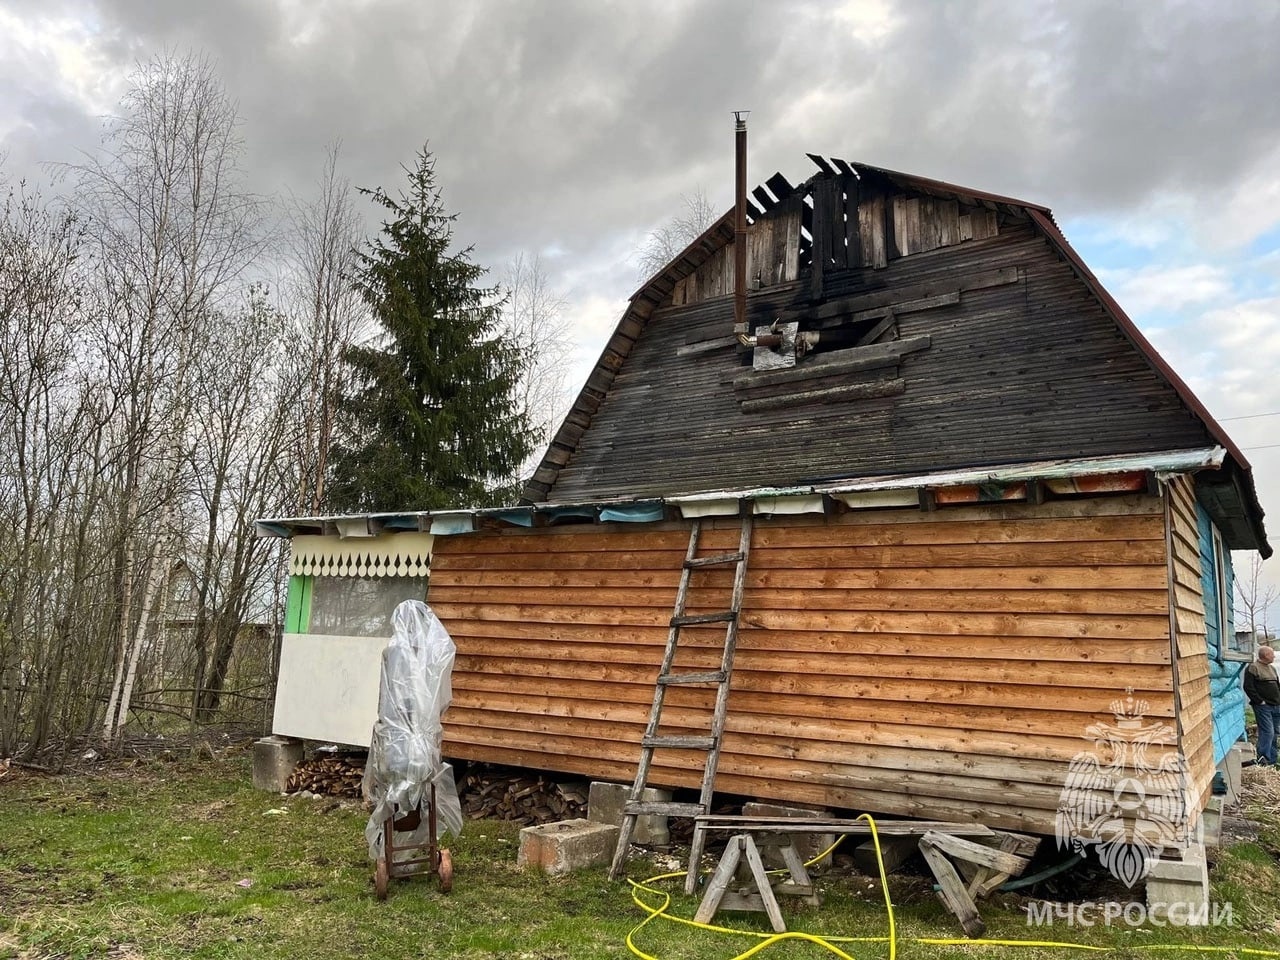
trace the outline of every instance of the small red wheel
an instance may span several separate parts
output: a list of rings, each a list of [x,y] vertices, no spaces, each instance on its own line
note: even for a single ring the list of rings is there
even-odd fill
[[[439,885],[441,893],[449,893],[453,885],[453,868],[451,854],[448,849],[441,849],[439,852],[439,863],[438,867],[439,879]]]
[[[389,878],[388,866],[385,856],[378,858],[375,871],[374,878],[375,893],[378,900],[385,900],[387,897]]]

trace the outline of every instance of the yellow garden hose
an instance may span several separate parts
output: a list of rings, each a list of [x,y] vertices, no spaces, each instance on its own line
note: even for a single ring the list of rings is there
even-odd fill
[[[670,894],[649,885],[657,882],[687,876],[684,871],[665,873],[639,881],[630,880],[633,902],[648,915],[626,935],[627,948],[641,960],[662,960],[638,948],[635,936],[650,923],[659,918],[713,933],[752,937],[761,941],[729,960],[746,960],[781,942],[795,940],[812,943],[845,960],[857,960],[836,944],[889,943],[889,960],[896,960],[898,939],[894,914],[876,824],[870,815],[864,814],[856,818],[868,822],[885,903],[888,926],[888,936],[857,937],[823,936],[801,932],[765,933],[707,924],[675,916],[667,912],[671,902]],[[1240,955],[1279,958],[1280,951],[1241,947],[1205,946],[1190,944],[1129,945],[1121,948],[1058,941],[1002,939],[935,938],[910,938],[909,942],[929,946],[982,946],[1027,947],[1097,952],[1109,952],[1116,949],[1153,952],[1235,953]],[[814,865],[830,854],[843,838],[805,863],[806,867]],[[662,898],[657,907],[644,899],[642,893]]]

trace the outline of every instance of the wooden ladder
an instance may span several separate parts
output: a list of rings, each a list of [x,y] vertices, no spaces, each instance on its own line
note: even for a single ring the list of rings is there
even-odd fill
[[[752,531],[752,515],[748,512],[742,517],[739,549],[734,553],[698,557],[701,520],[693,520],[664,655],[657,678],[649,720],[641,742],[641,754],[635,779],[624,809],[619,838],[610,870],[611,880],[620,878],[628,857],[630,842],[638,817],[649,814],[690,817],[709,814],[725,722]],[[656,802],[642,800],[656,749],[706,752],[700,795],[697,803]],[[673,684],[716,685],[717,692],[708,736],[672,736],[659,734],[666,689]],[[683,627],[725,623],[725,637],[720,669],[706,672],[672,671]],[[685,613],[692,573],[703,568],[731,565],[735,567],[731,599],[727,610],[690,616]],[[703,836],[695,831],[690,857],[691,869],[701,857]]]

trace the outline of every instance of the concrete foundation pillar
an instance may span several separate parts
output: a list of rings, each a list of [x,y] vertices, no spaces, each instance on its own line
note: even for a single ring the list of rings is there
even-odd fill
[[[622,784],[597,781],[590,783],[587,818],[594,822],[620,827],[631,786]],[[638,816],[631,838],[632,843],[645,846],[660,846],[668,844],[670,840],[667,816],[654,814]],[[646,788],[642,795],[643,802],[671,802],[672,791],[655,788]]]
[[[1200,821],[1205,847],[1211,850],[1215,850],[1221,845],[1221,830],[1224,801],[1224,796],[1212,796],[1209,800],[1205,808],[1202,812]]]
[[[1209,890],[1207,862],[1203,845],[1192,843],[1182,853],[1182,860],[1158,860],[1147,878],[1146,891],[1147,906],[1149,915],[1162,918],[1173,926],[1199,926],[1209,924]]]
[[[303,742],[296,739],[272,735],[256,741],[253,748],[252,783],[255,788],[279,793],[284,792],[289,777],[303,758]]]
[[[1255,759],[1255,751],[1252,745],[1247,742],[1239,741],[1232,746],[1218,766],[1218,770],[1222,773],[1226,788],[1224,798],[1226,803],[1234,805],[1239,799],[1242,780],[1241,772],[1244,761]]]
[[[919,836],[911,837],[881,837],[880,842],[880,852],[886,874],[894,873],[919,852]],[[860,872],[868,876],[879,877],[879,866],[874,841],[868,840],[856,846],[853,852],[853,859]]]
[[[743,816],[794,819],[831,817],[830,811],[825,809],[798,807],[765,802],[750,802],[743,805]],[[834,834],[797,834],[792,836],[792,844],[806,862],[830,847],[836,839]],[[766,865],[772,868],[783,868],[785,864],[780,855],[770,850],[765,853]],[[830,857],[809,870],[820,871],[830,864]]]

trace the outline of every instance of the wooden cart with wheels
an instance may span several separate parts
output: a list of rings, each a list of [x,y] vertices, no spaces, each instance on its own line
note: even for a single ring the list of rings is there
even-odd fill
[[[384,823],[382,851],[376,862],[373,880],[377,899],[386,900],[390,879],[403,879],[421,874],[437,876],[441,893],[451,892],[453,880],[453,870],[450,850],[438,846],[435,784],[430,787],[430,796],[412,810],[402,811],[397,807]],[[427,822],[427,840],[415,843],[396,843],[396,835],[415,832],[422,824],[424,809]]]

